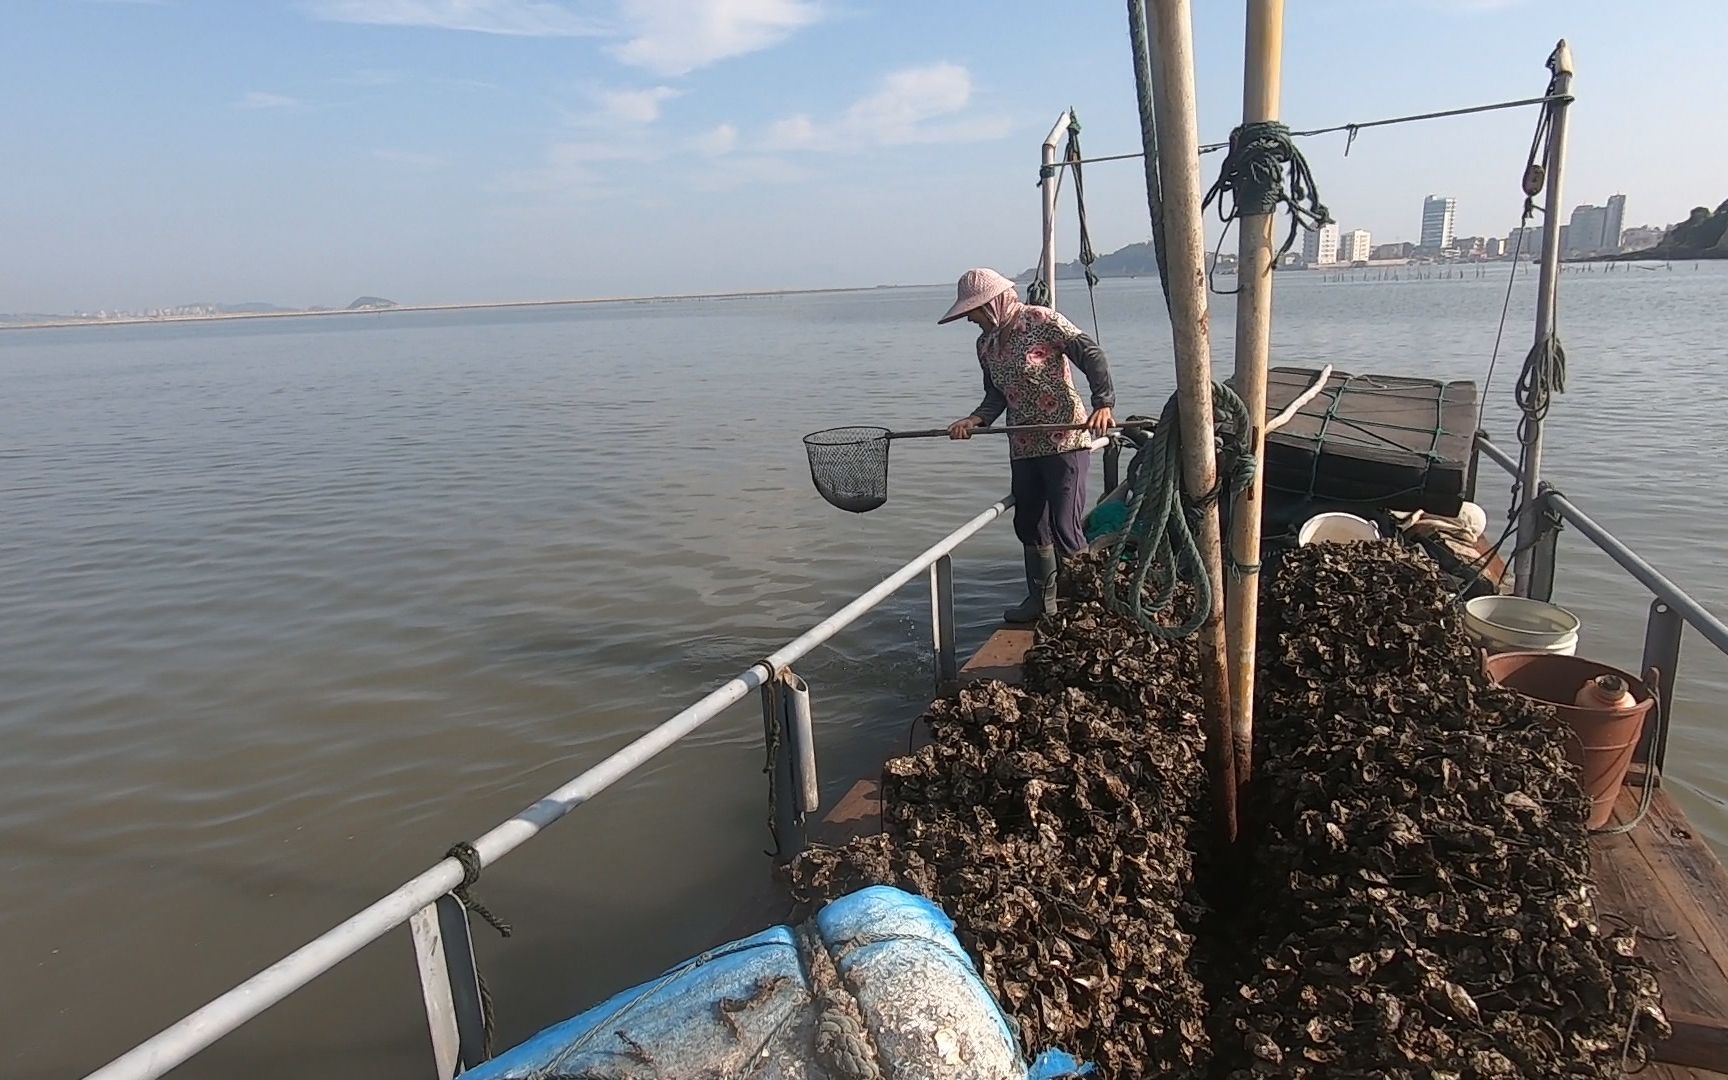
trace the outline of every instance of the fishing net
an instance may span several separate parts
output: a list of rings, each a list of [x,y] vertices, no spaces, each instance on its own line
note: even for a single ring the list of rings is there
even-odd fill
[[[804,436],[813,483],[823,498],[833,506],[854,513],[864,513],[882,506],[887,499],[889,445],[889,430],[881,427],[854,426],[827,429]]]

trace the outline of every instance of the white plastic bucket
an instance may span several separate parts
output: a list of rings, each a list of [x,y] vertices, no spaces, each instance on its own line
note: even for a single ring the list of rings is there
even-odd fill
[[[1576,615],[1559,606],[1523,597],[1491,595],[1474,598],[1464,604],[1464,622],[1471,636],[1490,652],[1520,650],[1549,652],[1569,656],[1575,654],[1581,622]]]
[[[1304,522],[1298,533],[1299,546],[1307,546],[1314,543],[1359,541],[1380,539],[1378,529],[1372,522],[1348,513],[1329,512],[1316,515]]]

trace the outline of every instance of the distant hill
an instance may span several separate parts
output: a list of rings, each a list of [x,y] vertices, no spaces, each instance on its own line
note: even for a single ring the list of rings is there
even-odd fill
[[[348,305],[346,310],[354,311],[361,310],[376,310],[394,308],[398,306],[396,302],[384,298],[372,296],[361,296]]]
[[[1157,264],[1153,244],[1148,241],[1130,244],[1111,253],[1099,256],[1093,266],[1094,272],[1103,277],[1157,276]],[[1058,264],[1057,279],[1084,277],[1084,268],[1077,258],[1070,262]],[[1032,281],[1036,275],[1036,267],[1024,271],[1014,279],[1022,284]]]
[[[213,307],[219,314],[264,314],[293,312],[299,309],[286,307],[266,302],[248,302],[236,304],[226,304],[192,305]]]
[[[1659,259],[1728,259],[1728,200],[1724,200],[1712,211],[1703,205],[1693,208],[1688,219],[1671,227],[1658,246],[1644,251],[1618,254],[1609,258],[1624,260]]]

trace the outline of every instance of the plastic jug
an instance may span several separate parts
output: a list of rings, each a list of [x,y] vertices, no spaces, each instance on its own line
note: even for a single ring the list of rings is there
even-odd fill
[[[1587,682],[1580,690],[1574,700],[1576,707],[1591,709],[1625,709],[1634,707],[1637,703],[1625,681],[1617,675],[1605,673]]]

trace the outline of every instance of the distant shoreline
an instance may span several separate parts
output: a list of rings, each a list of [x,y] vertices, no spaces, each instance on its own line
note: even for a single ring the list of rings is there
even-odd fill
[[[153,325],[312,317],[378,315],[405,312],[459,311],[631,303],[768,298],[772,297],[856,293],[926,288],[930,285],[908,284],[810,289],[787,289],[680,294],[624,296],[571,299],[479,302],[319,310],[264,312],[238,312],[225,314],[127,318],[123,319],[61,319],[49,321],[0,323],[0,331],[58,329],[80,327]]]

